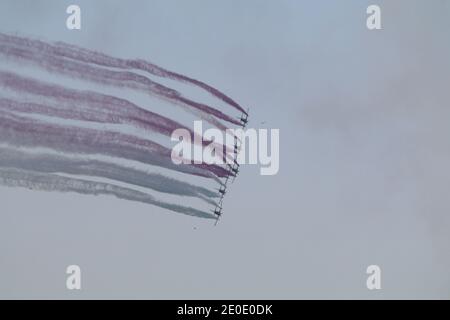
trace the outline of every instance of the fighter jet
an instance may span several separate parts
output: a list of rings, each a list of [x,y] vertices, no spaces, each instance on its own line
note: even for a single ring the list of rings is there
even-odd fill
[[[218,204],[217,204],[215,209],[213,210],[215,211],[211,211],[216,215],[216,220],[214,225],[216,226],[222,214],[222,210],[221,203],[220,203]]]
[[[215,208],[212,212],[218,217],[220,217],[222,214],[222,207],[218,205],[217,204]]]
[[[230,182],[234,182],[235,179],[239,172],[239,166],[238,164],[234,166],[228,165],[229,171],[229,172],[232,176],[232,181]]]
[[[242,112],[242,114],[240,118],[238,118],[241,123],[242,127],[245,128],[248,122],[248,113],[249,109],[247,109],[247,112]]]
[[[231,173],[233,173],[234,177],[235,175],[236,177],[239,172],[239,165],[237,164],[234,166],[229,165],[231,166],[229,166],[230,172]]]
[[[227,186],[223,185],[218,189],[218,191],[221,195],[222,198],[225,194],[226,192],[226,187]]]
[[[243,128],[245,128],[248,122],[248,115],[244,113],[243,113],[240,119],[240,120],[242,124]]]

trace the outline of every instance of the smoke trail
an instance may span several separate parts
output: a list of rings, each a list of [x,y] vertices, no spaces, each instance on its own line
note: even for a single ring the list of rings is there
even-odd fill
[[[99,195],[112,195],[118,198],[146,203],[170,210],[175,212],[207,219],[215,219],[214,215],[210,213],[192,208],[165,202],[156,199],[152,196],[146,193],[127,188],[122,187],[107,183],[98,182],[59,176],[55,174],[48,174],[10,168],[0,168],[0,184],[5,186],[14,187],[22,187],[46,191],[74,192],[82,194]]]
[[[120,198],[148,203],[180,213],[213,219],[215,215],[189,207],[177,205],[157,200],[150,194],[113,184],[63,176],[67,175],[97,177],[163,193],[186,197],[195,197],[215,206],[219,193],[179,180],[193,175],[214,180],[223,186],[228,182],[219,180],[235,175],[229,167],[205,163],[176,165],[172,160],[171,150],[140,134],[126,133],[122,125],[171,137],[176,128],[188,130],[192,141],[211,147],[225,160],[234,158],[234,148],[222,142],[205,141],[195,132],[175,121],[141,107],[125,99],[89,90],[76,90],[9,72],[0,71],[0,88],[5,89],[5,94],[0,92],[0,143],[7,147],[0,146],[0,184],[66,192],[75,192],[87,194],[109,194]],[[239,126],[241,121],[209,105],[198,102],[183,96],[180,92],[152,80],[151,75],[193,85],[206,91],[235,109],[247,114],[241,106],[218,90],[198,80],[164,69],[142,59],[129,60],[116,58],[64,43],[51,43],[0,34],[0,55],[21,64],[36,66],[48,73],[63,75],[86,82],[93,82],[105,87],[130,89],[148,94],[181,107],[218,128],[227,135],[227,129],[222,120]],[[157,173],[134,168],[125,160],[134,161],[183,173],[176,179]],[[92,155],[110,156],[122,162],[117,164],[95,159]],[[112,125],[105,128],[91,128],[95,123]],[[49,149],[48,153],[36,153],[35,147]],[[34,150],[24,151],[26,147]],[[75,120],[69,122],[58,120]],[[239,138],[235,137],[235,145]]]
[[[57,107],[50,106],[32,103],[19,103],[9,99],[2,99],[2,107],[13,111],[26,112],[31,112],[69,119],[93,121],[104,123],[116,123],[129,124],[147,130],[170,136],[174,130],[181,128],[185,129],[190,133],[192,141],[200,141],[203,139],[193,139],[198,135],[188,128],[172,120],[147,110],[143,109],[129,101],[112,96],[89,91],[85,91],[70,89],[29,78],[24,77],[8,72],[0,71],[0,86],[24,94],[31,94],[48,97],[54,100],[58,103]],[[225,146],[212,143],[220,152],[220,156],[229,155],[232,150]],[[209,141],[203,141],[204,146],[212,142]]]
[[[61,42],[56,42],[55,44],[47,43],[42,41],[19,37],[0,33],[0,41],[16,45],[22,48],[27,48],[33,51],[47,54],[53,56],[60,56],[83,62],[95,64],[103,66],[124,69],[136,69],[148,72],[153,75],[189,83],[201,88],[240,111],[246,114],[248,113],[235,101],[215,88],[201,81],[170,71],[142,59],[131,60],[117,58],[73,45],[68,44]]]
[[[39,146],[72,153],[93,154],[100,154],[138,161],[144,163],[158,166],[185,173],[214,179],[228,176],[229,172],[225,169],[217,165],[199,164],[177,165],[172,162],[171,155],[171,150],[152,141],[147,139],[142,139],[129,135],[116,132],[74,127],[41,122],[36,120],[18,116],[4,111],[0,107],[0,141],[14,145],[18,147],[23,146],[33,147]]]
[[[170,136],[173,131],[178,128],[184,128],[189,130],[177,122],[147,110],[141,108],[127,100],[112,96],[89,91],[70,89],[14,74],[9,72],[0,71],[0,86],[17,92],[21,94],[30,94],[50,98],[57,101],[58,105],[56,108],[52,108],[49,112],[58,112],[63,116],[70,118],[92,121],[130,124],[143,129],[156,132]],[[30,104],[21,108],[29,108],[29,111],[36,112],[44,108],[38,108],[37,104]],[[77,116],[76,113],[78,109],[84,112]]]
[[[177,80],[195,85],[204,89],[213,95],[237,109],[247,115],[248,114],[238,103],[215,88],[201,81],[164,69],[149,62],[142,60],[127,60],[127,64],[137,69],[148,71],[149,73],[166,78]]]
[[[155,190],[159,192],[183,196],[197,197],[215,206],[215,202],[211,198],[217,198],[218,194],[205,188],[197,186],[158,174],[151,173],[106,162],[97,160],[87,160],[81,159],[75,160],[68,157],[57,155],[34,154],[29,152],[24,152],[16,149],[0,147],[0,167],[5,167],[49,173],[64,173],[77,175],[94,176],[101,177]]]
[[[239,125],[239,121],[225,114],[220,111],[205,104],[199,103],[183,97],[178,91],[171,89],[153,81],[146,77],[129,71],[116,71],[98,67],[58,57],[46,55],[38,52],[28,51],[10,46],[4,43],[0,45],[0,53],[11,59],[25,61],[41,67],[50,72],[54,72],[67,75],[78,79],[82,79],[106,85],[118,87],[135,89],[150,94],[154,94],[171,102],[178,105],[189,108],[193,108],[198,111],[204,120],[220,127],[223,129],[223,125],[216,121],[211,116]]]

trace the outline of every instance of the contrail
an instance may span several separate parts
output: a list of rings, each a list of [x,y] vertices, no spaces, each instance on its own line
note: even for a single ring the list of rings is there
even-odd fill
[[[177,121],[149,110],[152,106],[142,106],[120,97],[91,90],[70,88],[13,72],[0,70],[0,185],[18,186],[42,190],[68,192],[97,195],[113,195],[119,198],[143,202],[188,215],[212,219],[217,217],[217,199],[221,205],[228,178],[235,175],[231,166],[202,163],[190,163],[178,165],[173,162],[171,149],[153,140],[171,136],[176,129],[186,129],[193,142],[214,148],[216,154],[224,160],[234,159],[238,138],[232,147],[228,143],[203,139],[200,135]],[[183,95],[179,91],[152,80],[153,76],[172,80],[171,84],[182,83],[190,84],[207,92],[233,109],[248,114],[241,106],[229,97],[206,83],[162,68],[142,59],[121,59],[61,42],[51,43],[0,33],[0,55],[8,61],[36,67],[46,74],[52,73],[69,77],[86,86],[93,83],[109,89],[124,89],[141,92],[180,107],[229,135],[226,124],[240,125],[246,120],[233,117],[211,105],[196,101]],[[193,208],[159,200],[152,196],[151,191],[182,197],[196,198],[216,207],[213,214]],[[217,192],[188,182],[194,176],[210,179],[223,186]],[[161,168],[179,173],[175,179],[160,173]],[[142,168],[136,162],[153,166],[151,170]],[[149,132],[156,133],[158,137],[148,137]],[[186,155],[175,155],[180,161]],[[94,181],[104,179],[111,182]],[[113,158],[105,161],[104,156]]]
[[[222,167],[216,165],[198,164],[177,165],[172,162],[171,155],[171,150],[150,140],[116,132],[98,130],[87,128],[79,128],[71,126],[64,126],[19,116],[5,111],[0,107],[0,141],[14,145],[18,147],[23,146],[32,147],[39,146],[72,153],[91,154],[100,154],[138,161],[142,163],[150,164],[185,173],[210,178],[220,178],[229,176],[229,172]]]
[[[46,191],[74,192],[82,194],[99,195],[112,195],[118,198],[146,203],[170,210],[175,212],[207,219],[215,219],[214,215],[207,212],[192,208],[165,202],[156,199],[152,196],[146,193],[127,188],[122,187],[107,183],[97,182],[60,176],[53,174],[49,174],[11,168],[0,168],[0,184],[5,186],[14,187],[22,187]]]
[[[24,152],[18,149],[0,147],[0,167],[6,167],[48,173],[64,173],[78,175],[93,176],[105,178],[155,190],[159,192],[183,196],[197,197],[213,205],[217,204],[211,198],[217,198],[218,194],[205,188],[196,186],[176,179],[167,177],[161,174],[151,173],[106,162],[97,160],[73,159],[66,156],[42,154],[36,154],[28,152]]]
[[[178,91],[169,88],[151,80],[144,76],[128,71],[119,71],[111,70],[55,56],[50,56],[43,53],[21,48],[17,48],[0,40],[0,53],[11,59],[20,60],[32,63],[50,72],[55,72],[73,77],[78,79],[82,79],[106,85],[124,88],[129,88],[150,94],[154,94],[181,106],[191,108],[201,112],[202,118],[206,121],[219,126],[223,129],[223,125],[213,120],[212,116],[234,124],[239,125],[239,121],[227,115],[220,111],[205,104],[199,103],[184,97]]]
[[[62,42],[50,43],[32,39],[8,35],[0,33],[0,41],[18,46],[22,48],[27,48],[35,52],[44,53],[51,56],[60,56],[87,63],[90,63],[107,67],[123,69],[135,69],[147,72],[156,76],[180,81],[192,84],[203,89],[236,109],[246,114],[248,113],[236,102],[228,96],[221,92],[217,89],[201,81],[173,72],[141,59],[122,59],[103,54],[98,52]]]
[[[51,116],[56,116],[66,119],[70,119],[92,121],[103,123],[114,123],[129,124],[139,128],[159,133],[167,136],[171,136],[172,132],[177,129],[182,128],[186,130],[190,133],[192,141],[198,141],[193,137],[198,135],[188,128],[177,122],[142,108],[127,100],[112,96],[89,91],[70,89],[17,75],[10,72],[5,72],[0,70],[0,87],[6,88],[17,92],[21,94],[30,94],[43,96],[57,101],[57,106],[51,106],[34,103],[22,103],[9,99],[1,99],[2,107],[13,111],[24,112],[31,112]],[[216,148],[220,152],[220,156],[229,155],[232,150],[226,146],[220,145],[213,143]],[[212,142],[210,141],[203,141],[204,146]]]

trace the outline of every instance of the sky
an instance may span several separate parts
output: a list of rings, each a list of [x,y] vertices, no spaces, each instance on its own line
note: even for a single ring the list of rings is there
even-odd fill
[[[152,206],[112,198],[42,192],[0,187],[0,298],[127,299],[310,299],[450,298],[450,231],[450,189],[449,90],[450,70],[449,53],[450,3],[444,0],[420,1],[288,1],[220,1],[193,0],[189,1],[6,1],[0,1],[0,31],[71,43],[126,58],[144,58],[164,67],[209,83],[250,109],[250,127],[280,129],[280,170],[276,176],[260,176],[258,166],[245,165],[225,198],[223,218],[215,228],[212,222],[172,213]],[[82,290],[66,290],[66,266],[78,264],[82,271]],[[382,290],[367,290],[366,285],[366,267],[374,263],[382,269]],[[369,31],[366,27],[366,7],[377,3],[381,8],[382,30]],[[82,30],[67,30],[65,8],[76,3],[81,7]]]

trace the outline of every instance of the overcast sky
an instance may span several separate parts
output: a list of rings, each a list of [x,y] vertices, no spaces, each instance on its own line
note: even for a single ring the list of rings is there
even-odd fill
[[[0,1],[0,30],[72,43],[124,57],[148,59],[160,65],[214,85],[250,109],[250,127],[280,128],[280,170],[277,176],[260,176],[258,166],[245,166],[225,197],[223,218],[216,228],[211,222],[171,213],[158,208],[113,198],[39,192],[0,187],[0,297],[5,298],[422,298],[450,298],[450,169],[450,114],[448,85],[450,78],[450,3],[444,0],[350,1],[208,1],[204,0],[178,1],[5,1]],[[82,291],[68,291],[65,287],[65,267],[75,263],[82,268]],[[75,2],[82,11],[82,30],[70,31],[65,28],[66,6]],[[369,292],[366,287],[366,267],[372,264],[380,265],[382,272],[382,290]],[[382,11],[382,30],[370,31],[366,28],[366,7],[378,3]]]

